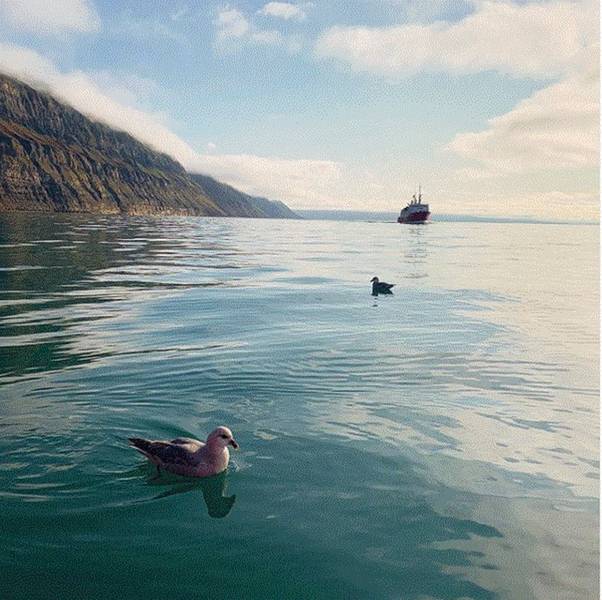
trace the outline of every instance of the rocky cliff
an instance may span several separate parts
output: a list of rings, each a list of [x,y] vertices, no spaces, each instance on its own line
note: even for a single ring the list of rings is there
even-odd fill
[[[117,213],[140,215],[154,214],[228,216],[296,216],[282,204],[254,198],[210,178],[188,174],[180,164],[166,155],[153,150],[127,134],[94,121],[50,96],[10,77],[0,74],[0,211],[23,211]],[[237,196],[238,202],[230,201],[231,196]]]

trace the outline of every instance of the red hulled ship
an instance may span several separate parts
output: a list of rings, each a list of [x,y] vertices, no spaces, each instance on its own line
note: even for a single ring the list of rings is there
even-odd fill
[[[418,197],[415,193],[412,197],[412,201],[405,207],[401,211],[397,221],[399,223],[424,223],[429,219],[430,215],[429,204],[422,204],[422,198],[421,189],[419,185]]]

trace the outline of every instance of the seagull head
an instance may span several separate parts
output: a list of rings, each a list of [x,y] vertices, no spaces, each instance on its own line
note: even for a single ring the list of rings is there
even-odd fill
[[[230,445],[235,449],[238,449],[239,447],[238,443],[236,442],[230,429],[224,426],[220,426],[214,430],[210,433],[207,439],[207,443],[212,445],[217,446],[224,448]]]

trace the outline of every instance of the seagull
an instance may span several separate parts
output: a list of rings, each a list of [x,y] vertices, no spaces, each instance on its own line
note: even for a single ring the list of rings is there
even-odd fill
[[[384,282],[380,282],[378,277],[374,276],[371,280],[372,286],[372,295],[385,294],[392,294],[391,288],[393,288],[395,284],[391,284]]]
[[[234,439],[231,430],[225,426],[220,426],[211,432],[205,442],[189,438],[177,438],[170,441],[152,441],[140,438],[129,438],[130,444],[138,451],[156,465],[158,473],[162,468],[169,472],[190,477],[206,477],[215,475],[225,470],[229,462],[229,445],[236,449],[240,447]]]

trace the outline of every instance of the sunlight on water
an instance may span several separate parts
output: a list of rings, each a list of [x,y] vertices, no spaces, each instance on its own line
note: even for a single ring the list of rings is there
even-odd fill
[[[253,597],[258,598],[593,598],[598,584],[598,228],[593,226],[504,223],[441,223],[404,227],[389,223],[175,218],[162,220],[49,215],[0,218],[0,494],[4,511],[1,598]],[[220,422],[231,427],[242,447],[226,475],[208,480],[159,479],[126,445],[128,435],[202,437]],[[371,297],[369,280],[375,275],[397,284],[391,297]],[[30,578],[43,561],[44,577]]]

